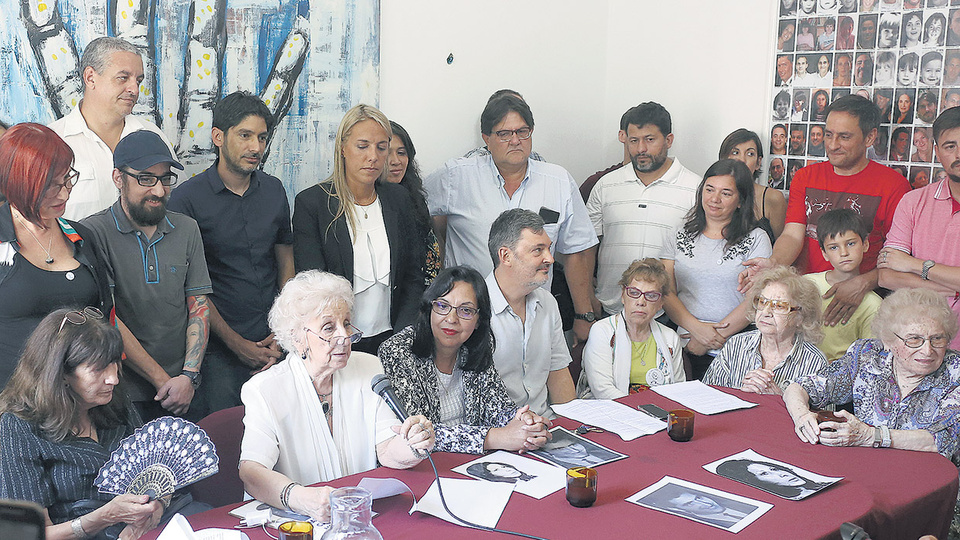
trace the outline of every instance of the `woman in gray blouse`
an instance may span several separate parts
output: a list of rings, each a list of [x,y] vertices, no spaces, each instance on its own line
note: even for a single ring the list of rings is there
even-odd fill
[[[747,324],[746,313],[747,305],[742,294],[737,291],[739,273],[743,262],[753,257],[766,257],[773,253],[769,238],[756,224],[754,217],[754,191],[752,174],[744,163],[731,159],[721,159],[709,167],[699,188],[696,204],[689,213],[685,224],[666,239],[661,259],[670,277],[671,290],[664,299],[664,310],[677,325],[680,336],[690,338],[684,348],[693,368],[693,378],[701,379],[713,357],[708,351],[720,349],[728,337],[742,330]]]

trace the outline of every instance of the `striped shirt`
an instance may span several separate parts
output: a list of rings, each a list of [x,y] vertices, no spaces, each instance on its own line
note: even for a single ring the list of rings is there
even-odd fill
[[[596,294],[607,313],[616,313],[622,309],[620,288],[617,283],[623,272],[634,260],[646,257],[660,258],[664,235],[680,227],[686,214],[695,203],[697,190],[702,178],[681,165],[678,159],[673,158],[673,163],[661,177],[646,187],[638,178],[632,166],[625,166],[602,176],[592,191],[587,204],[587,210],[597,235],[603,237],[600,247],[597,272],[598,282]]]
[[[124,437],[133,433],[133,426],[121,426],[108,429],[102,428],[98,429],[99,442],[86,438],[69,437],[60,443],[50,441],[43,436],[37,426],[11,413],[3,413],[0,418],[0,499],[16,499],[34,502],[47,509],[54,524],[71,520],[78,516],[68,513],[67,507],[77,501],[85,499],[97,499],[105,502],[113,498],[113,494],[101,494],[93,484],[97,474]]]
[[[760,353],[760,330],[756,330],[731,336],[711,364],[703,379],[706,384],[739,389],[747,372],[762,368],[763,362]],[[798,338],[785,360],[773,368],[774,380],[782,390],[799,377],[817,372],[828,364],[822,352],[813,344]]]

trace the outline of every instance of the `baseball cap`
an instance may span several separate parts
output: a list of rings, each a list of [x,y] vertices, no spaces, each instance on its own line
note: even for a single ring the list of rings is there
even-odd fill
[[[160,163],[169,163],[172,167],[183,170],[183,166],[171,154],[167,145],[158,134],[147,130],[138,130],[127,135],[120,140],[113,153],[115,168],[120,168],[125,166],[137,171],[141,171]]]

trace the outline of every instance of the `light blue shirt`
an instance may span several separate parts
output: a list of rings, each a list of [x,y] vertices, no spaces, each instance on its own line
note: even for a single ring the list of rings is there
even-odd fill
[[[541,209],[557,212],[559,216],[554,223],[545,223],[545,230],[552,241],[551,253],[573,254],[597,245],[598,241],[576,183],[570,174],[560,166],[528,159],[527,175],[511,198],[504,189],[504,181],[489,154],[470,158],[456,158],[448,161],[424,180],[430,215],[447,217],[445,266],[465,265],[473,267],[485,276],[493,270],[493,263],[487,244],[490,228],[494,220],[506,209],[523,208],[544,215]],[[545,286],[548,290],[552,279],[552,268],[551,278]]]
[[[492,271],[486,278],[492,308],[491,329],[495,338],[494,364],[507,390],[508,395],[518,407],[529,405],[531,411],[551,419],[556,416],[549,404],[548,398],[547,379],[551,371],[566,368],[572,359],[563,336],[562,324],[556,300],[546,289],[538,288],[526,296],[525,315],[524,321],[513,311],[499,287],[495,276]]]

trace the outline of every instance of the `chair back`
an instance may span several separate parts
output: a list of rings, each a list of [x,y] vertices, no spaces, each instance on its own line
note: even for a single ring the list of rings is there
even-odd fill
[[[195,500],[209,504],[214,507],[242,501],[244,490],[239,474],[240,444],[244,430],[243,428],[244,406],[238,406],[214,412],[197,423],[207,434],[216,447],[219,460],[219,472],[190,486],[191,494]]]

